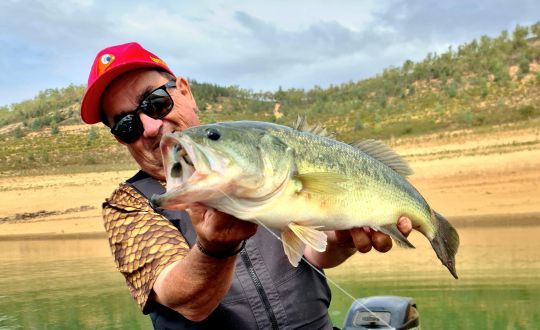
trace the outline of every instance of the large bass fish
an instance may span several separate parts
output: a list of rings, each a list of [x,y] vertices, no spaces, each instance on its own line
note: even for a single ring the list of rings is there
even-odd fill
[[[433,210],[421,195],[405,178],[413,172],[401,157],[380,141],[368,140],[352,145],[333,140],[320,126],[310,127],[300,118],[293,128],[265,122],[248,121],[226,122],[192,127],[180,132],[167,134],[162,138],[160,147],[163,155],[167,184],[166,194],[153,196],[152,202],[156,207],[182,209],[195,202],[214,208],[243,220],[261,223],[280,230],[285,252],[292,265],[298,265],[306,245],[322,253],[326,248],[326,230],[339,230],[368,226],[389,235],[401,246],[414,247],[397,229],[396,221],[402,215],[411,219],[413,226],[428,238],[438,257],[456,279],[455,258],[459,243],[458,233],[445,218]]]

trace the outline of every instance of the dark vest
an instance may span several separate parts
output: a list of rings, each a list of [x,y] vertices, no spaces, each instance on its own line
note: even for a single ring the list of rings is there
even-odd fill
[[[218,306],[206,320],[199,322],[189,321],[180,314],[154,301],[149,301],[146,310],[150,315],[155,329],[332,329],[328,313],[331,296],[330,290],[324,278],[303,261],[296,267],[291,266],[283,251],[282,243],[264,228],[259,228],[256,234],[247,241],[245,247],[237,256],[235,274],[231,288]],[[183,211],[164,210],[157,208],[157,212],[165,216],[183,235],[191,247],[195,243],[196,234],[187,213]],[[141,171],[126,181],[148,199],[154,194],[161,194],[166,190],[154,179]]]

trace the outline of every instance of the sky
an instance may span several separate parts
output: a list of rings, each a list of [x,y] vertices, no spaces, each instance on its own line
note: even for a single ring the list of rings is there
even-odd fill
[[[44,89],[65,87],[71,84],[86,84],[90,67],[97,53],[108,46],[135,41],[162,58],[176,74],[203,82],[238,86],[256,91],[283,88],[311,88],[316,85],[323,87],[368,78],[382,72],[384,68],[401,65],[406,60],[420,61],[430,52],[440,53],[484,35],[496,36],[503,30],[512,31],[516,25],[531,25],[540,20],[540,1],[536,0],[466,0],[444,1],[380,0],[322,1],[317,0],[261,1],[256,0],[240,1],[228,0],[166,1],[36,0],[1,0],[0,8],[0,106],[31,98]]]

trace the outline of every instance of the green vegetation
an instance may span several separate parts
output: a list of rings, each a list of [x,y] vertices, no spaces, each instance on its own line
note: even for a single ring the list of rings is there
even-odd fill
[[[202,122],[248,119],[290,124],[299,115],[306,115],[310,121],[319,121],[337,133],[338,140],[351,141],[364,138],[387,138],[471,128],[476,129],[510,123],[522,123],[540,117],[540,22],[529,27],[517,25],[511,33],[505,31],[493,38],[485,36],[440,54],[429,53],[424,60],[417,63],[408,60],[400,67],[391,67],[372,78],[325,88],[315,87],[309,90],[280,88],[274,92],[256,92],[233,86],[225,87],[191,80],[191,87],[199,105]],[[12,173],[18,169],[44,171],[108,167],[120,168],[133,167],[126,152],[119,146],[105,129],[95,127],[64,132],[61,128],[71,124],[80,124],[79,109],[84,87],[71,85],[65,88],[44,90],[33,99],[0,108],[0,127],[4,148],[0,155],[0,173]]]
[[[242,93],[242,98],[230,96],[239,94],[231,88],[214,102],[207,100],[201,107],[203,121],[207,122],[245,118],[289,123],[300,114],[307,114],[309,118],[323,122],[338,133],[338,137],[347,141],[369,137],[387,138],[395,136],[496,125],[528,119],[539,116],[538,108],[540,76],[538,66],[540,59],[540,23],[529,27],[517,26],[511,35],[505,31],[495,38],[485,36],[439,55],[431,53],[421,62],[406,61],[400,68],[390,68],[374,78],[334,86],[324,89],[317,87],[307,91],[300,89],[279,90],[274,93]],[[275,103],[279,103],[282,117],[274,116],[273,111]],[[199,97],[194,87],[194,93]]]
[[[0,135],[4,148],[0,149],[0,169],[1,175],[12,175],[25,174],[23,175],[82,172],[116,170],[136,168],[136,164],[131,159],[126,149],[117,143],[105,127],[89,127],[79,126],[81,130],[60,131],[55,134],[50,134],[48,130],[38,133],[30,133],[21,138],[10,135]]]
[[[78,116],[78,109],[77,105],[83,95],[84,87],[71,85],[67,87],[59,89],[49,89],[42,91],[33,99],[13,104],[9,106],[0,107],[0,126],[4,126],[10,124],[18,122],[22,122],[24,127],[35,130],[55,124],[61,123],[66,119]]]

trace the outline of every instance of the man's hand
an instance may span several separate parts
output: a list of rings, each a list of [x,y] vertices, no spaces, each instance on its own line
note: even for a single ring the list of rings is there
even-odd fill
[[[392,239],[386,234],[367,228],[352,228],[354,229],[339,231],[335,231],[328,233],[328,244],[351,248],[363,253],[367,253],[373,248],[380,252],[384,253],[388,251],[392,248]],[[410,233],[412,229],[412,222],[407,217],[400,217],[397,223],[398,229],[407,237]]]
[[[197,233],[198,242],[203,245],[204,249],[215,254],[221,254],[236,251],[242,241],[247,239],[255,234],[257,230],[257,225],[249,222],[239,220],[232,216],[198,204],[193,204],[187,211],[192,221],[192,223]]]
[[[329,268],[334,267],[340,264],[357,251],[363,253],[367,253],[373,248],[380,252],[384,253],[388,251],[392,248],[392,239],[386,234],[369,229],[361,228],[355,228],[348,230],[332,231],[326,232],[328,237],[328,243],[326,251],[322,253],[317,252],[308,247],[305,252],[305,257],[313,264],[321,268]],[[409,235],[412,229],[412,222],[406,217],[400,217],[397,223],[397,227],[405,236]]]

